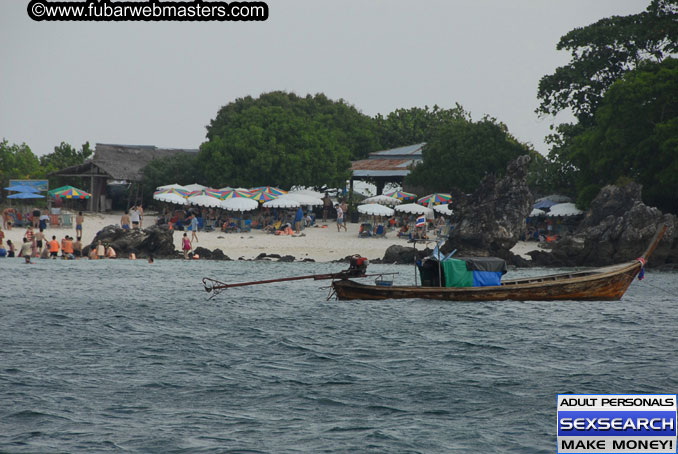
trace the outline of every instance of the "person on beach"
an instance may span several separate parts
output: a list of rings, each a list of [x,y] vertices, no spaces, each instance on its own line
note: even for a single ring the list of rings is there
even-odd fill
[[[59,249],[60,251],[59,243],[57,240],[55,234],[54,236],[53,234],[52,239],[49,243],[49,248],[50,256],[52,259],[56,259],[58,255]]]
[[[15,257],[15,249],[14,245],[11,240],[7,240],[7,257],[10,258]]]
[[[4,246],[2,242],[0,240],[0,258],[5,258],[7,255],[7,250]]]
[[[4,240],[5,236],[5,234],[0,227],[0,244],[2,244]]]
[[[38,208],[34,208],[34,210],[32,212],[32,224],[35,229],[39,228],[39,221],[41,213],[41,212]]]
[[[43,228],[40,228],[38,233],[35,234],[36,243],[39,251],[41,251],[43,247],[43,244],[46,240]]]
[[[3,221],[3,228],[7,230],[11,230],[11,214],[15,212],[14,208],[8,207],[10,208],[5,208],[2,213]]]
[[[71,237],[67,235],[63,244],[62,251],[62,258],[66,260],[73,260],[75,259],[73,246],[73,242]]]
[[[139,202],[136,207],[137,211],[139,214],[139,227],[142,228],[143,224],[143,217],[144,211],[142,206]]]
[[[75,220],[76,224],[75,228],[76,232],[76,236],[77,240],[82,238],[82,233],[84,218],[82,211],[79,211],[77,216]]]
[[[39,219],[39,227],[44,230],[46,229],[49,221],[49,216],[47,210],[44,210]]]
[[[198,221],[195,213],[191,215],[190,222],[190,226],[192,234],[191,237],[191,242],[192,242],[194,238],[196,242],[199,242],[197,235],[198,227]]]
[[[105,247],[101,242],[100,239],[97,243],[96,250],[96,254],[98,259],[104,259],[105,257]]]
[[[29,238],[24,237],[23,239],[23,243],[20,250],[19,255],[20,256],[25,258],[25,263],[31,263],[31,255],[32,255],[31,251],[32,247],[31,242],[27,239]]]
[[[136,206],[134,206],[130,211],[130,217],[133,229],[139,229],[140,227],[140,215],[138,211]]]
[[[295,223],[295,230],[296,234],[300,234],[302,229],[302,223],[304,218],[304,214],[301,205],[297,210],[294,221]]]
[[[34,235],[34,231],[32,226],[30,224],[27,228],[27,229],[24,236],[31,242],[33,239]]]
[[[82,257],[82,253],[83,245],[81,239],[78,238],[73,244],[73,254],[76,259]]]
[[[344,222],[344,212],[342,208],[339,204],[335,204],[335,208],[337,213],[337,231],[340,232],[341,228],[342,226],[346,232],[347,228]]]
[[[31,241],[31,256],[34,257],[38,257],[40,252],[40,250],[37,245],[37,241],[35,235]]]
[[[130,228],[131,222],[130,218],[129,213],[128,211],[125,211],[121,218],[120,223],[122,229],[129,230]]]
[[[152,255],[149,255],[148,259],[148,263],[151,264],[155,263],[154,262],[154,259]]]
[[[113,247],[109,245],[106,249],[106,257],[110,259],[115,259],[117,256],[116,252]]]
[[[191,241],[189,239],[186,232],[183,234],[182,243],[182,248],[184,255],[184,259],[187,260],[189,259],[189,252],[191,251],[192,247]]]
[[[45,247],[43,247],[40,255],[40,259],[48,259],[50,254],[49,249],[49,245],[46,241],[44,246]]]
[[[330,197],[328,192],[326,191],[324,196],[322,200],[323,200],[323,222],[326,223],[330,208],[332,207],[332,201]]]
[[[91,247],[89,252],[88,254],[88,258],[91,260],[95,260],[98,258],[97,255],[96,247]]]

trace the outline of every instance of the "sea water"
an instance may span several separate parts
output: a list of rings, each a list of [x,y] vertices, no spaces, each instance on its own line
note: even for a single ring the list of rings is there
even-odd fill
[[[556,394],[561,393],[675,393],[678,389],[678,361],[675,354],[678,319],[678,280],[676,274],[648,271],[644,281],[635,281],[620,302],[444,302],[419,300],[355,301],[326,300],[329,281],[299,281],[231,289],[208,301],[200,280],[205,276],[231,282],[340,271],[344,264],[183,261],[86,261],[37,260],[35,265],[24,265],[22,259],[1,259],[0,270],[0,452],[248,453],[455,453],[486,452],[553,453],[556,447]],[[412,283],[414,267],[375,265],[369,271],[397,271],[396,283]]]

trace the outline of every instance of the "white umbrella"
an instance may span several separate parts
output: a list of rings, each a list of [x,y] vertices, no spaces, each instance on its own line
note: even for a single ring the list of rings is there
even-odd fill
[[[290,192],[283,196],[279,197],[279,199],[284,197],[292,199],[297,201],[301,205],[308,206],[319,205],[323,205],[323,200],[320,198],[298,192]]]
[[[220,207],[226,210],[235,211],[250,211],[256,209],[259,205],[257,201],[252,199],[241,197],[237,197],[220,201]]]
[[[195,183],[193,184],[184,186],[186,187],[184,188],[190,191],[200,191],[204,189],[208,189],[208,187],[197,183]]]
[[[189,204],[196,205],[206,207],[219,207],[221,200],[217,198],[202,194],[192,196],[187,199]]]
[[[187,187],[174,183],[176,184],[171,184],[157,187],[156,190],[161,190],[176,189],[184,191],[190,192],[190,190],[186,188]]]
[[[288,194],[299,194],[321,199],[324,197],[324,193],[322,193],[308,189],[294,189],[290,191],[289,190]]]
[[[529,215],[529,217],[537,217],[545,215],[546,213],[545,211],[537,208],[534,208]]]
[[[401,212],[412,214],[416,214],[425,215],[427,219],[434,219],[434,213],[433,209],[420,205],[416,203],[409,203],[401,205],[395,207],[395,210]]]
[[[449,209],[448,204],[440,204],[442,205],[437,205],[433,207],[433,210],[441,214],[446,215],[451,215],[453,214],[453,210]]]
[[[391,216],[394,214],[394,210],[385,206],[379,204],[373,203],[375,204],[369,204],[359,205],[357,208],[358,212],[365,214],[379,216]]]
[[[299,201],[295,200],[285,195],[269,201],[263,203],[263,207],[270,208],[297,208],[301,205]]]
[[[546,216],[552,217],[557,216],[571,216],[583,214],[584,212],[576,208],[575,203],[561,203],[552,206]]]
[[[163,202],[177,204],[182,205],[186,205],[189,203],[186,198],[183,197],[178,194],[174,193],[160,193],[162,194],[157,194],[153,196],[154,199]]]
[[[392,206],[397,205],[402,203],[402,201],[396,198],[388,196],[382,194],[376,196],[370,197],[363,200],[364,203],[374,204],[378,204]]]

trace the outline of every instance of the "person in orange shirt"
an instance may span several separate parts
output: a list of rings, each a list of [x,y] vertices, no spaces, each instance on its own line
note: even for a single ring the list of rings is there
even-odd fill
[[[75,259],[74,253],[73,243],[72,238],[67,235],[64,240],[62,248],[62,258],[71,260]]]
[[[56,236],[53,236],[51,241],[49,243],[49,247],[50,257],[55,258],[58,256],[58,253],[60,249],[59,244],[60,243],[56,240]]]

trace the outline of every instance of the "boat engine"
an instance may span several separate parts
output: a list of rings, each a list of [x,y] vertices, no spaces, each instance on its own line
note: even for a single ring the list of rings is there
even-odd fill
[[[365,276],[367,268],[369,264],[369,260],[365,257],[359,255],[355,255],[350,258],[349,265],[348,269],[342,273],[347,277],[361,277]]]

